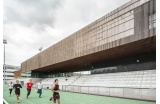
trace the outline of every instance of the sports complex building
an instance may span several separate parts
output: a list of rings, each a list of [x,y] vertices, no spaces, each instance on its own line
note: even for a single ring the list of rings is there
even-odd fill
[[[21,63],[21,70],[18,72],[27,72],[31,71],[31,78],[43,78],[42,82],[47,86],[45,87],[50,87],[53,82],[55,78],[58,78],[62,90],[65,91],[101,95],[127,98],[156,101],[156,0],[131,0],[125,4],[96,20],[91,23],[83,28],[77,31],[66,38],[51,46],[45,50],[41,52]],[[78,72],[81,71],[88,71],[91,73],[88,75],[74,75],[74,72]]]
[[[14,72],[20,70],[20,67],[19,66],[14,66],[14,65],[2,65],[5,66],[5,69],[3,68],[3,81],[4,81],[4,79],[6,80],[13,80],[14,79]],[[31,74],[28,72],[21,73],[21,76],[23,78],[31,77]],[[5,77],[5,78],[4,78]]]

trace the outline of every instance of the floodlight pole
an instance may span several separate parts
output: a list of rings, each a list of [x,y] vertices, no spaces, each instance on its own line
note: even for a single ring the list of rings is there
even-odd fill
[[[5,44],[7,44],[7,40],[3,39],[4,49],[4,64],[3,68],[4,72],[4,84],[6,84],[5,71],[6,71],[5,58]]]

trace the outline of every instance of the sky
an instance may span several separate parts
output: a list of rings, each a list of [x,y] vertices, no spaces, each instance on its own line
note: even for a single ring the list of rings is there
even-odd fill
[[[44,48],[41,50],[44,50],[61,40],[75,32],[94,21],[122,5],[131,0],[4,0],[3,3],[3,39],[7,39],[7,44],[5,45],[6,53],[5,51],[6,60],[6,64],[20,66],[22,62],[39,53],[39,48],[42,47]]]

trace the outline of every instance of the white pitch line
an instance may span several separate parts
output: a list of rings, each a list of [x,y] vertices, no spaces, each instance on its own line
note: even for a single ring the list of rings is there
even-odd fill
[[[33,94],[29,95],[33,97],[31,98],[37,98],[36,94],[35,97]],[[44,98],[40,98],[40,99],[45,100],[49,102],[50,101]],[[34,104],[33,102],[32,104]],[[33,88],[33,90],[34,90],[34,89]],[[24,92],[23,91],[23,93],[24,93]],[[25,99],[25,101],[26,101],[26,100]]]
[[[31,102],[24,99],[20,97],[20,99],[21,99],[29,103],[30,104],[35,104]]]
[[[3,100],[5,104],[9,104],[4,98],[3,99]]]

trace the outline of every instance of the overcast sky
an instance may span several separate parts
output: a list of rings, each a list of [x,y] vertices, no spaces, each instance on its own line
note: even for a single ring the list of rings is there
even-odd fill
[[[77,31],[83,27],[94,21],[99,18],[113,10],[131,0],[5,0],[3,1],[4,5],[4,28],[3,26],[4,32],[4,39],[7,39],[8,44],[6,46],[6,64],[15,65],[20,66],[21,63],[31,57],[38,53],[39,53],[39,48],[43,46],[43,50],[54,44],[59,41]]]

